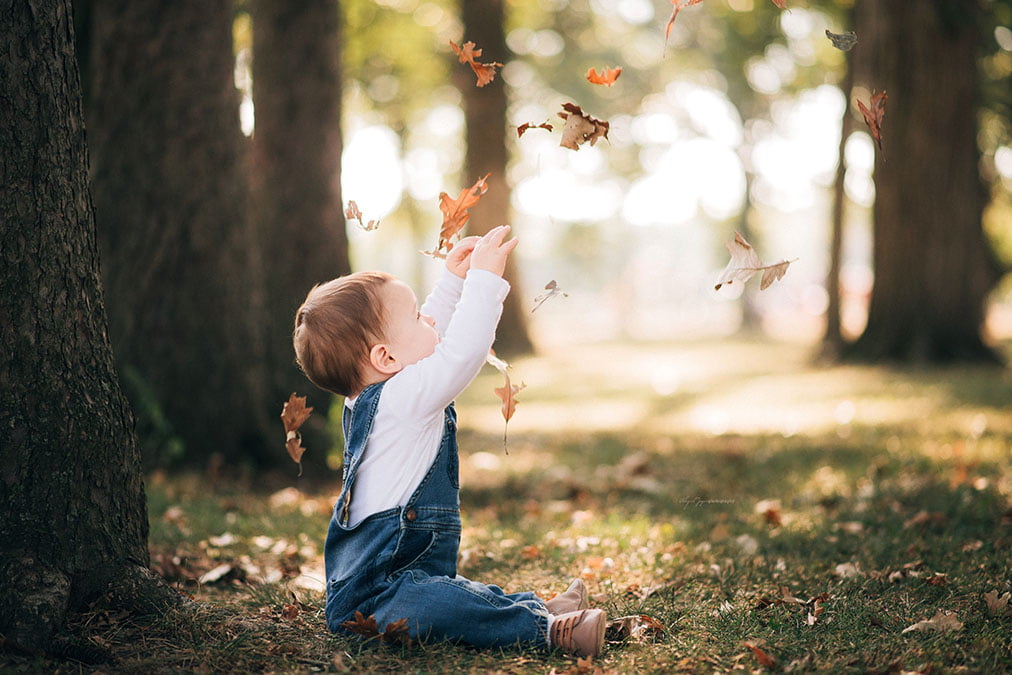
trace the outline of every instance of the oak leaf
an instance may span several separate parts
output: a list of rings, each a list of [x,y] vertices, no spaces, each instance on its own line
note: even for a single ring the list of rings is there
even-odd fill
[[[870,108],[865,106],[862,101],[857,100],[857,105],[880,151],[882,150],[882,146],[881,129],[885,111],[884,109],[886,101],[888,97],[886,91],[875,93],[873,89],[873,94],[870,100]]]
[[[602,72],[598,74],[595,68],[590,68],[586,75],[586,79],[593,84],[605,85],[611,87],[622,73],[622,67],[616,67],[614,68],[602,68]]]
[[[574,150],[578,150],[580,145],[589,141],[592,147],[600,137],[607,139],[610,125],[607,121],[599,120],[588,115],[576,104],[568,102],[561,105],[564,111],[557,114],[566,121],[562,134],[561,146]]]
[[[454,199],[444,192],[439,193],[440,209],[443,213],[443,220],[437,245],[433,251],[425,251],[421,253],[437,258],[444,258],[453,247],[452,240],[466,224],[470,217],[468,209],[474,206],[488,190],[486,181],[491,174],[487,174],[479,179],[469,188],[462,190],[458,198]]]
[[[825,34],[834,47],[842,51],[850,51],[857,43],[857,37],[855,31],[850,31],[839,34],[834,33],[826,28]]]
[[[360,210],[356,202],[352,200],[349,200],[347,208],[345,210],[345,215],[348,220],[357,220],[360,226],[366,231],[370,231],[376,229],[379,224],[379,220],[370,220],[366,223]]]
[[[500,62],[479,63],[476,59],[481,57],[483,49],[475,49],[475,43],[470,41],[464,42],[462,46],[458,46],[451,39],[450,44],[453,50],[457,55],[460,63],[468,63],[477,77],[477,87],[483,87],[493,81],[495,76],[495,68],[504,66]]]
[[[938,611],[931,619],[917,622],[903,629],[902,633],[923,630],[935,630],[941,632],[960,630],[964,626],[958,619],[955,613]]]
[[[556,280],[552,280],[544,286],[545,291],[537,296],[534,301],[534,306],[531,311],[532,313],[537,310],[540,306],[550,298],[561,294],[564,297],[568,297],[568,294],[561,290],[558,286]]]
[[[532,123],[528,122],[520,125],[516,128],[518,137],[522,137],[525,132],[531,129],[538,128],[549,130],[549,132],[553,130],[553,126],[547,121],[536,125]]]
[[[1009,615],[1012,611],[1010,607],[1010,592],[1005,592],[1002,596],[998,596],[997,591],[991,591],[983,595],[989,616],[1000,617]]]
[[[505,422],[504,427],[504,450],[508,455],[507,438],[508,423],[515,412],[517,401],[516,394],[527,386],[523,384],[512,384],[508,372],[509,364],[495,355],[494,351],[490,350],[486,357],[486,362],[494,367],[503,375],[505,382],[503,387],[494,388],[494,393],[502,402],[501,411]]]
[[[309,417],[314,407],[306,407],[306,397],[299,397],[293,392],[288,400],[283,406],[281,417],[286,434],[286,449],[292,460],[299,465],[301,476],[301,458],[306,449],[301,446],[301,434],[297,431]]]
[[[734,240],[726,243],[731,259],[715,285],[715,290],[719,290],[722,286],[732,284],[735,280],[744,283],[761,270],[760,290],[765,290],[774,282],[784,277],[792,261],[786,260],[770,265],[764,265],[751,245],[744,239],[740,233],[735,233]]]
[[[406,617],[387,625],[384,631],[380,632],[374,615],[364,616],[360,611],[356,610],[353,619],[344,622],[340,625],[350,632],[361,636],[367,639],[373,639],[377,638],[383,643],[410,644],[410,639],[407,626],[408,619]]]

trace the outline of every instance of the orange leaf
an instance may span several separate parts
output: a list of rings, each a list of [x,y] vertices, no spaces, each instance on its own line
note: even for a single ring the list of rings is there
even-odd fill
[[[343,622],[340,626],[351,632],[369,638],[377,637],[379,633],[374,614],[366,618],[360,611],[356,610],[354,614],[354,619]]]
[[[610,125],[607,121],[602,121],[585,114],[579,106],[570,102],[562,104],[563,111],[557,115],[566,121],[560,146],[574,150],[578,150],[580,145],[589,141],[592,147],[599,137],[607,139]]]
[[[552,132],[553,128],[552,125],[547,121],[541,124],[535,125],[529,122],[518,126],[517,129],[518,138],[521,137],[527,131],[534,128],[541,128]]]
[[[778,8],[782,9],[786,9],[786,0],[772,0],[772,1]]]
[[[876,142],[880,151],[882,150],[881,127],[884,116],[884,108],[887,97],[886,91],[875,93],[873,89],[873,94],[870,101],[870,109],[864,105],[864,103],[857,99],[858,107],[862,114],[873,138]]]
[[[677,16],[680,10],[684,7],[699,4],[704,0],[670,0],[673,6],[673,10],[665,29],[665,40],[669,39],[670,32]]]
[[[357,220],[359,224],[364,230],[369,231],[376,229],[379,224],[377,220],[371,220],[367,223],[364,222],[363,216],[356,202],[352,200],[349,200],[347,208],[345,210],[345,217],[349,220]]]
[[[483,87],[493,81],[496,67],[502,67],[503,64],[498,62],[480,63],[475,60],[482,56],[482,49],[475,49],[475,43],[470,41],[466,42],[461,46],[456,45],[453,41],[449,41],[454,52],[458,55],[458,59],[460,63],[467,63],[471,67],[477,78],[477,87]]]
[[[485,182],[491,174],[486,174],[485,176],[477,180],[472,187],[462,190],[458,199],[453,199],[445,192],[439,193],[440,209],[444,214],[437,247],[433,251],[425,253],[434,257],[442,257],[454,247],[451,240],[466,224],[470,216],[468,209],[476,204],[489,188]]]
[[[300,465],[300,475],[301,473],[301,457],[306,450],[301,445],[301,436],[297,430],[309,417],[314,408],[306,406],[306,397],[298,397],[293,391],[288,401],[284,404],[281,416],[286,434],[286,448],[291,458]]]
[[[621,67],[613,68],[602,68],[602,72],[599,75],[594,68],[590,68],[586,75],[587,80],[593,84],[596,84],[609,86],[613,85],[620,75],[622,71]]]
[[[757,646],[749,642],[743,644],[752,651],[756,658],[762,666],[772,669],[776,667],[777,661],[774,657],[770,655]]]
[[[509,364],[499,358],[491,350],[486,357],[486,362],[493,366],[503,375],[505,382],[504,386],[499,388],[494,388],[494,393],[499,397],[502,402],[501,411],[507,425],[514,413],[518,402],[515,397],[517,393],[526,387],[522,382],[520,385],[512,384],[508,372]],[[508,455],[506,431],[504,426],[504,450]]]

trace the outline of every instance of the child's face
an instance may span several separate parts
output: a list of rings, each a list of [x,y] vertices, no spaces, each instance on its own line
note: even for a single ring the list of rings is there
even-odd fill
[[[396,358],[402,368],[411,365],[432,354],[440,339],[432,318],[419,312],[417,300],[413,291],[401,280],[393,280],[383,285],[382,294],[384,303],[385,329],[384,340],[392,356]]]

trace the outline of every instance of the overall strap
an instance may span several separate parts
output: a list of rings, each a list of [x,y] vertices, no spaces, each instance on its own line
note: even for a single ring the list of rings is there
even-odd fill
[[[351,490],[375,417],[380,397],[385,381],[368,386],[359,394],[352,408],[345,407],[342,416],[342,425],[345,439],[345,448],[343,460],[343,483],[342,492],[337,501],[342,509],[340,522],[347,527],[350,513]]]

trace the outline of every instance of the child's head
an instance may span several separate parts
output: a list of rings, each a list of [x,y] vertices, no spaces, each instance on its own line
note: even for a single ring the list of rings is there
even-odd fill
[[[403,368],[431,354],[439,340],[432,319],[419,312],[415,295],[408,286],[391,275],[380,272],[359,272],[314,287],[297,313],[293,338],[297,361],[310,380],[319,387],[344,396],[358,394],[367,384],[389,378]]]

